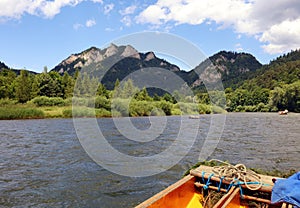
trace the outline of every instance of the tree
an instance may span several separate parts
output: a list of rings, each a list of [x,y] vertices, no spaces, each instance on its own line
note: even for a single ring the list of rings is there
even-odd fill
[[[38,96],[39,94],[40,89],[38,88],[40,88],[39,83],[38,75],[35,75],[32,79],[32,86],[31,95],[31,99],[32,99]]]
[[[271,92],[270,104],[274,109],[274,107],[280,110],[288,109],[290,111],[300,112],[300,81],[298,81],[291,84],[282,86],[282,88],[278,87],[277,87],[272,91]]]
[[[97,93],[98,86],[99,82],[98,82],[97,78],[90,78],[88,74],[85,72],[82,74],[81,72],[78,76],[76,80],[76,84],[74,90],[74,95],[82,97],[91,97],[96,95]]]
[[[99,83],[97,91],[97,95],[107,97],[105,98],[109,98],[109,92],[102,83]]]
[[[134,96],[139,90],[133,83],[134,82],[130,79],[128,79],[128,80],[124,82],[122,89],[122,92],[121,97],[124,98],[129,98]]]
[[[162,100],[164,100],[171,103],[175,104],[177,102],[169,93],[165,93],[162,98],[164,99]]]
[[[44,66],[43,73],[47,74],[48,73],[48,69],[47,66]]]
[[[24,103],[30,100],[31,98],[31,91],[32,81],[29,75],[28,71],[24,70],[21,70],[20,74],[17,78],[15,84],[16,88],[15,90],[16,98],[17,98],[19,102]]]
[[[140,92],[136,93],[135,98],[136,100],[143,101],[151,101],[152,99],[148,94],[147,89],[144,87]]]
[[[62,86],[61,81],[61,77],[57,72],[51,71],[53,72],[46,73],[42,73],[38,75],[37,80],[37,84],[39,88],[38,94],[39,96],[56,97],[63,97]]]
[[[73,97],[71,96],[73,96],[74,86],[74,79],[70,76],[69,75],[67,72],[65,72],[62,78],[62,84],[63,98]]]
[[[14,98],[14,82],[16,78],[16,73],[8,69],[2,69],[0,72],[0,99],[3,98]]]
[[[134,96],[139,90],[135,85],[134,87],[133,81],[130,79],[122,83],[121,84],[117,78],[115,85],[113,95],[115,97],[126,99]]]

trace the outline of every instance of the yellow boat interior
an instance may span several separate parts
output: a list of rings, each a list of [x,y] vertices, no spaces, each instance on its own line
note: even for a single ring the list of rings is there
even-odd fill
[[[223,207],[236,208],[259,207],[274,207],[289,208],[293,206],[284,203],[280,204],[272,205],[270,200],[273,184],[273,180],[277,178],[275,177],[257,174],[252,177],[258,180],[254,182],[247,179],[243,181],[239,180],[228,180],[228,178],[216,176],[214,167],[203,166],[198,167],[198,168],[191,170],[189,175],[178,181],[137,206],[135,208],[197,208],[206,207],[219,208]]]

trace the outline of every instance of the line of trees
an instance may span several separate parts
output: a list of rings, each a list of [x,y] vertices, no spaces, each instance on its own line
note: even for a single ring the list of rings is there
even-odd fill
[[[7,69],[3,69],[0,73],[0,99],[4,98],[15,99],[20,103],[24,103],[38,96],[57,97],[65,98],[72,97],[73,93],[74,84],[76,79],[70,76],[66,73],[62,76],[56,72],[52,72],[47,73],[46,67],[43,73],[35,75],[25,70],[21,70],[20,74],[18,77],[15,72]]]
[[[235,89],[229,88],[225,89],[226,101],[222,92],[198,93],[193,97],[189,96],[184,97],[178,92],[174,92],[172,97],[169,93],[162,96],[149,96],[146,88],[139,90],[130,79],[124,83],[121,91],[113,91],[107,90],[103,84],[99,83],[96,78],[92,78],[85,74],[76,73],[73,77],[65,73],[62,77],[59,73],[52,71],[48,73],[46,67],[43,73],[34,75],[23,69],[18,76],[13,71],[6,69],[0,70],[0,99],[9,99],[16,100],[20,103],[25,103],[37,97],[55,97],[63,99],[69,98],[75,96],[87,97],[94,93],[98,98],[98,105],[102,105],[101,103],[109,109],[108,105],[111,105],[110,101],[113,97],[122,99],[126,99],[132,95],[135,101],[165,101],[172,104],[179,102],[183,102],[198,103],[208,105],[212,104],[211,99],[213,99],[213,104],[222,107],[231,112],[238,111],[262,111],[267,112],[288,109],[289,111],[300,112],[300,81],[296,81],[288,84],[282,84],[272,89],[258,86],[249,82],[239,88]],[[115,84],[115,88],[119,87],[120,83],[118,80]],[[142,107],[141,102],[134,107]],[[74,87],[76,82],[76,87]]]

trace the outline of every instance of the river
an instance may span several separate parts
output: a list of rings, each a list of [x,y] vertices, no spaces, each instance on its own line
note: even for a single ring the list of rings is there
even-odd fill
[[[154,175],[143,177],[129,177],[110,172],[92,160],[84,150],[76,133],[72,119],[17,120],[0,121],[0,154],[0,207],[132,207],[181,178],[183,173],[198,160],[200,151],[211,124],[212,115],[203,115],[199,120],[173,116],[167,118],[167,124],[156,142],[148,142],[140,144],[135,141],[127,141],[118,130],[110,118],[97,119],[98,124],[102,127],[102,131],[106,138],[112,146],[124,154],[139,156],[150,156],[161,152],[172,144],[180,126],[188,140],[192,126],[198,133],[192,147],[174,166],[166,171]],[[226,119],[223,131],[216,147],[208,159],[213,158],[230,161],[232,163],[243,163],[247,166],[269,170],[277,169],[281,170],[300,169],[299,155],[300,151],[300,114],[291,114],[284,116],[273,113],[231,113],[226,115]],[[150,129],[149,117],[131,118],[132,123],[139,129]],[[182,118],[189,126],[181,126]],[[150,167],[139,167],[146,171],[150,171]],[[156,117],[158,123],[160,118]],[[199,121],[199,126],[195,125]]]

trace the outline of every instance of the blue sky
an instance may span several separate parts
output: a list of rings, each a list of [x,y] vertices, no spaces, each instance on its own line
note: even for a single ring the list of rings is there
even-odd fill
[[[252,54],[262,63],[267,63],[279,55],[295,49],[300,48],[300,5],[298,0],[277,0],[273,1],[265,0],[151,0],[117,1],[93,0],[0,0],[0,60],[13,68],[23,68],[40,72],[46,66],[51,69],[71,54],[80,52],[92,46],[102,48],[114,40],[133,33],[147,31],[154,31],[165,32],[179,36],[193,43],[208,56],[222,50],[242,52],[248,52]]]

